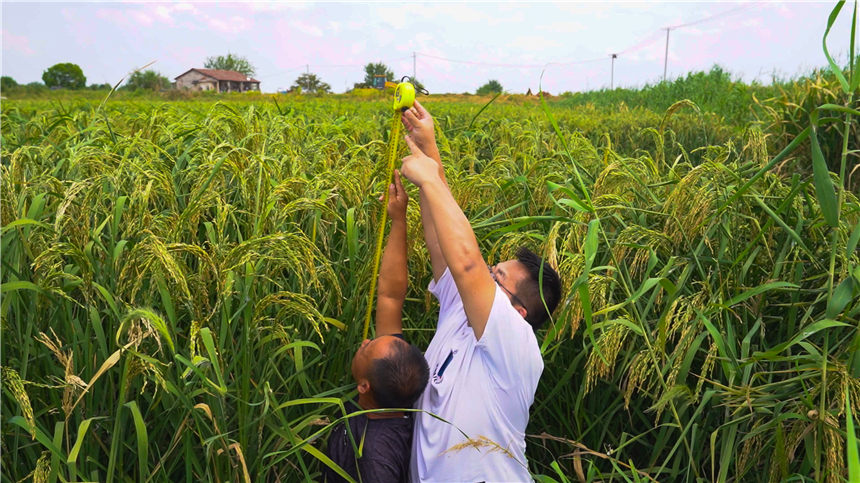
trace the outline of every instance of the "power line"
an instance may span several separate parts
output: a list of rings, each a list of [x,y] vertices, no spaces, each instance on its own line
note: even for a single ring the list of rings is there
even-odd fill
[[[668,60],[669,40],[670,31],[673,30],[699,24],[734,13],[751,8],[754,4],[748,4],[731,9],[706,17],[693,21],[663,28],[666,32],[666,39],[664,57],[664,64],[663,81],[666,82]]]
[[[688,22],[667,26],[655,31],[635,44],[623,50],[609,54],[612,60],[610,85],[614,87],[614,61],[620,56],[631,53],[656,43],[660,39],[662,31],[666,30],[666,41],[664,55],[664,66],[663,81],[667,77],[668,61],[669,33],[673,30],[693,26],[753,8],[757,4],[749,3],[702,18]],[[474,60],[454,59],[421,52],[413,52],[409,55],[383,62],[389,64],[412,58],[413,64],[413,79],[417,70],[417,56],[458,64],[508,68],[545,69],[552,66],[577,65],[605,61],[605,56],[584,59],[561,61],[557,62],[553,61],[540,64],[517,64],[511,63],[489,62]],[[354,63],[346,64],[310,64],[306,63],[279,72],[261,76],[260,79],[275,77],[303,68],[309,73],[311,65],[316,69],[362,67],[367,64]]]
[[[546,64],[519,64],[497,63],[484,62],[480,61],[462,60],[452,59],[433,55],[420,52],[416,52],[416,54],[422,56],[454,63],[458,63],[472,65],[480,65],[497,67],[520,68],[541,68]]]
[[[556,65],[575,65],[591,63],[597,62],[605,60],[605,57],[597,57],[594,58],[579,60],[560,62],[549,62],[543,65],[545,66]]]
[[[471,65],[479,65],[495,67],[516,68],[544,68],[551,65],[568,65],[581,64],[599,61],[604,59],[604,57],[578,60],[554,62],[549,62],[541,64],[522,64],[500,63],[495,63],[479,61],[464,60],[452,59],[433,55],[419,52],[416,52],[416,54],[426,57],[454,63],[459,63]]]
[[[757,6],[751,3],[746,5],[742,5],[713,15],[689,22],[666,27],[664,28],[674,29],[683,28],[713,20],[721,17],[741,11],[749,9],[755,6]]]
[[[618,55],[622,55],[634,52],[650,45],[654,43],[660,39],[661,35],[660,36],[661,30],[656,30],[649,36],[645,38],[639,42],[621,51],[617,52]]]
[[[264,76],[259,76],[258,79],[263,79],[283,75],[299,69],[305,69],[308,73],[311,69],[309,68],[313,65],[314,69],[338,68],[365,67],[365,63],[330,64],[317,64],[305,63],[278,72],[267,74]],[[411,58],[413,56],[409,55],[408,56],[385,60],[385,63],[392,63]]]

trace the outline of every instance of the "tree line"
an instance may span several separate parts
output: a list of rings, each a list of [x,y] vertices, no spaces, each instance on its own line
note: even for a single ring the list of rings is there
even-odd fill
[[[45,70],[42,75],[43,83],[33,82],[25,85],[31,88],[71,89],[112,89],[111,85],[106,83],[86,85],[86,78],[79,65],[72,63],[58,63]],[[161,91],[171,88],[172,81],[154,69],[147,70],[135,70],[128,75],[120,89]],[[250,77],[256,74],[256,69],[247,58],[229,53],[225,55],[208,57],[204,63],[204,68],[236,71]],[[331,93],[331,86],[314,73],[305,72],[295,79],[288,92],[315,94],[324,94]],[[389,67],[382,62],[374,63],[365,64],[364,70],[365,74],[363,81],[354,83],[353,89],[370,88],[374,86],[374,79],[378,76],[383,76],[386,81],[393,82],[397,80]],[[481,95],[503,92],[503,86],[496,80],[490,80],[476,90],[476,94]],[[20,85],[11,77],[3,75],[0,81],[0,92],[16,88]],[[410,79],[417,89],[424,89],[423,83],[417,79]]]

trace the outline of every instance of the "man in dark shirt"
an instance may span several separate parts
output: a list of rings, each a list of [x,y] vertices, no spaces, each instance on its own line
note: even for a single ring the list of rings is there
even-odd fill
[[[399,172],[395,171],[394,182],[389,187],[389,202],[387,208],[391,222],[391,228],[380,266],[376,312],[376,339],[363,341],[353,358],[351,370],[358,389],[358,406],[348,404],[350,414],[359,410],[411,408],[426,386],[429,375],[429,368],[421,350],[405,341],[402,335],[402,310],[407,288],[406,219],[407,196],[401,182]],[[413,430],[413,420],[410,412],[380,412],[353,416],[333,429],[328,441],[327,456],[357,482],[407,482]],[[323,480],[330,483],[346,481],[326,465],[323,470]],[[361,448],[360,454],[355,451],[356,446]]]

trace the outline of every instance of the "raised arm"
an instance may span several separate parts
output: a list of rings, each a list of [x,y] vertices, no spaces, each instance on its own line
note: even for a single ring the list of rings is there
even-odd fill
[[[408,276],[407,268],[406,221],[406,212],[408,197],[403,188],[399,171],[394,172],[394,181],[389,187],[389,200],[387,208],[391,223],[391,227],[381,261],[378,283],[378,291],[376,313],[376,337],[402,333],[402,310],[407,290]]]
[[[495,284],[488,270],[470,223],[440,176],[435,161],[423,153],[408,135],[405,140],[413,154],[404,158],[401,170],[404,176],[419,187],[425,204],[421,207],[434,222],[438,242],[441,253],[453,277],[464,306],[465,313],[477,339],[481,338],[485,329],[496,291]]]
[[[421,151],[436,162],[438,172],[443,184],[448,187],[438,148],[435,139],[434,123],[432,117],[426,109],[416,100],[413,107],[403,112],[401,119],[409,135]],[[426,245],[430,255],[434,280],[437,280],[443,275],[447,265],[442,254],[435,225],[426,208],[427,202],[422,190],[420,197],[422,223]]]

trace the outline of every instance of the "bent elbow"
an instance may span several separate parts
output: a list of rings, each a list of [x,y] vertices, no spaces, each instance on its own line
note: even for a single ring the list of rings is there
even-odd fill
[[[449,268],[454,276],[468,276],[478,270],[486,271],[486,264],[479,250],[475,249],[468,249],[463,250],[462,255],[453,263],[448,262]]]

